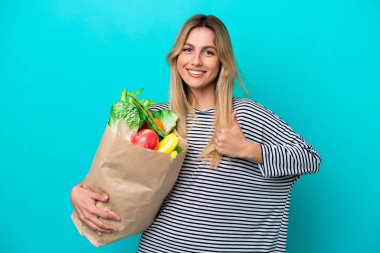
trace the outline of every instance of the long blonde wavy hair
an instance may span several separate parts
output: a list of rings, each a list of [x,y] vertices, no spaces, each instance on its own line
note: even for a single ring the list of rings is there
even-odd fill
[[[205,27],[213,31],[215,35],[215,44],[217,53],[220,63],[220,70],[217,79],[215,90],[216,98],[216,102],[214,126],[231,127],[232,100],[233,94],[233,86],[235,77],[246,93],[249,94],[240,77],[233,52],[231,41],[227,30],[223,22],[213,15],[208,15],[198,14],[189,18],[180,29],[174,45],[165,59],[170,67],[170,109],[179,116],[176,129],[177,133],[186,139],[186,117],[189,111],[195,117],[195,111],[189,101],[189,92],[187,86],[181,78],[177,69],[177,60],[179,55],[182,51],[187,38],[192,29],[199,27]],[[209,142],[201,154],[201,157],[208,161],[211,167],[215,168],[219,165],[222,155],[216,151],[214,146],[215,132]]]

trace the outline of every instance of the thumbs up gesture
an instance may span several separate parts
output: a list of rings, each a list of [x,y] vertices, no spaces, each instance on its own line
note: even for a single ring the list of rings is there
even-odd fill
[[[214,141],[215,148],[217,152],[223,155],[234,157],[243,157],[248,142],[243,133],[238,123],[236,114],[235,110],[232,114],[231,128],[217,127],[216,131],[216,135]]]

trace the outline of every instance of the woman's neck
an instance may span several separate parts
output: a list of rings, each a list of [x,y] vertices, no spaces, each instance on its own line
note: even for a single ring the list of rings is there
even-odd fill
[[[209,87],[211,88],[201,90],[195,89],[190,90],[190,102],[193,107],[197,109],[202,111],[211,109],[216,107],[216,97],[214,89],[214,87]]]

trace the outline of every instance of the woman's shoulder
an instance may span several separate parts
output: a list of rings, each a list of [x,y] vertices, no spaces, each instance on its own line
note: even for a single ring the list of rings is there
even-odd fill
[[[234,97],[233,100],[233,109],[238,112],[239,111],[243,112],[260,113],[272,113],[271,111],[260,103],[249,98],[244,98]]]
[[[271,110],[260,103],[249,98],[234,98],[233,101],[233,109],[237,112],[238,116],[247,116],[251,118],[265,119],[269,121],[278,121],[278,120],[282,121],[282,119]]]
[[[238,118],[242,118],[242,120],[248,119],[252,120],[253,119],[261,122],[266,124],[280,126],[287,125],[287,123],[278,115],[260,103],[252,100],[248,98],[234,98],[234,109],[237,113]]]

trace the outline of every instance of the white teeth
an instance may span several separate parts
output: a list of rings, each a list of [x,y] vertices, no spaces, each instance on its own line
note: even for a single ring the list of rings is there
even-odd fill
[[[199,71],[189,70],[190,73],[195,75],[199,75],[205,73],[203,71]]]

